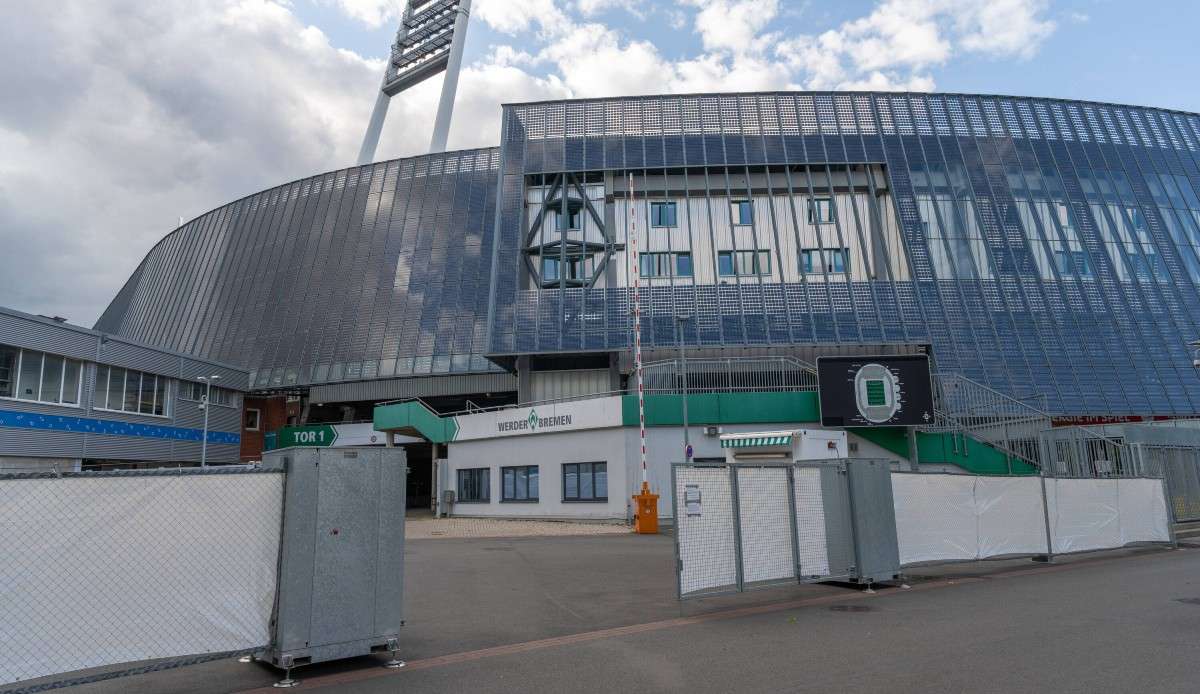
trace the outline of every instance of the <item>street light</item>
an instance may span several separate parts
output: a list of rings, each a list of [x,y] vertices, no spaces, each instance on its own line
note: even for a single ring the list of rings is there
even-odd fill
[[[205,392],[200,407],[204,412],[203,429],[201,461],[201,466],[206,468],[206,455],[209,421],[209,407],[212,381],[219,380],[220,375],[211,375],[207,377],[203,376],[197,377],[197,380],[206,383]]]
[[[689,437],[688,402],[688,391],[686,357],[683,340],[683,324],[691,317],[685,314],[675,316],[675,323],[677,327],[677,343],[679,352],[680,368],[682,375],[682,408],[685,463],[690,463],[691,455],[691,449]]]

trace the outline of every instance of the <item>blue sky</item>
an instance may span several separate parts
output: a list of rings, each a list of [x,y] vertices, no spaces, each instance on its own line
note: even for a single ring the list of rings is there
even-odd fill
[[[997,2],[993,4],[1032,7],[1039,19],[1053,24],[1052,32],[1027,55],[986,52],[959,52],[922,70],[933,78],[936,90],[1063,97],[1200,111],[1200,80],[1193,67],[1199,54],[1194,30],[1200,23],[1200,3],[1171,0],[1132,3],[1120,0],[1048,0],[1044,2]],[[667,60],[679,61],[705,53],[701,33],[694,25],[702,3],[659,1],[632,3],[610,2],[596,12],[580,12],[581,3],[552,2],[575,20],[603,23],[617,32],[624,41],[650,41]],[[356,0],[294,0],[295,14],[322,29],[335,44],[367,56],[382,58],[395,33],[394,20],[373,26],[345,10]],[[779,33],[776,41],[799,35],[817,35],[870,15],[887,2],[864,0],[828,1],[808,0],[800,2],[751,2],[745,4],[776,7],[762,34]],[[505,33],[476,18],[470,29],[466,63],[484,63],[496,46],[541,47],[547,43],[535,23],[523,32]],[[544,77],[554,72],[554,65],[542,64],[529,72]],[[399,6],[399,0],[366,0],[360,5]],[[572,84],[578,96],[590,96],[587,84]],[[512,6],[535,4],[527,0],[504,0]],[[677,28],[670,24],[682,17],[686,24]]]
[[[0,88],[7,97],[0,101],[0,248],[17,261],[0,274],[0,304],[91,325],[152,247],[183,220],[271,186],[351,165],[355,160],[398,21],[401,0],[59,0],[0,4]],[[449,141],[451,149],[497,144],[501,103],[559,98],[682,92],[878,88],[1020,94],[1130,103],[1200,112],[1194,33],[1200,22],[1200,3],[1180,0],[849,0],[473,0],[472,21]],[[394,99],[376,158],[385,159],[427,152],[441,79],[435,77]]]

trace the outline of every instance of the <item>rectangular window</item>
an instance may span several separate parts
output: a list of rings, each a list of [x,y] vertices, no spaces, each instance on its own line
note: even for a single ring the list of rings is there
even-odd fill
[[[766,250],[748,250],[744,251],[718,251],[718,274],[722,276],[743,275],[770,275],[770,252]]]
[[[102,405],[97,406],[112,410],[119,411],[123,409],[126,376],[125,369],[118,367],[108,367],[109,374],[108,380],[107,401]]]
[[[39,352],[34,352],[23,350],[20,357],[20,371],[17,397],[24,400],[38,401],[40,397],[41,370],[43,354]]]
[[[15,397],[19,354],[20,350],[13,348],[0,346],[0,397]]]
[[[43,365],[41,383],[41,401],[51,403],[61,403],[61,395],[63,375],[64,359],[58,356],[46,354],[43,358]]]
[[[248,408],[245,410],[244,421],[244,429],[248,431],[259,431],[261,422],[261,411],[258,409]]]
[[[82,370],[82,363],[71,359],[65,360],[63,381],[62,402],[65,404],[71,404],[75,405],[79,404],[80,386]]]
[[[654,227],[677,227],[676,202],[651,202],[651,225]]]
[[[166,416],[168,412],[167,377],[110,366],[98,365],[96,371],[96,383],[93,395],[93,408],[149,415]],[[181,395],[185,389],[181,386]]]
[[[206,389],[206,384],[202,382],[192,382],[188,381],[180,383],[179,395],[181,399],[199,402],[203,402]],[[213,386],[210,392],[210,399],[212,404],[220,406],[232,407],[238,405],[235,392],[227,389],[220,388]]]
[[[568,214],[564,217],[560,210],[557,214],[557,229],[560,231],[564,230],[564,219],[567,220],[569,225],[566,229],[573,230],[579,230],[581,227],[581,210],[569,210]]]
[[[718,253],[718,276],[731,276],[735,275],[733,257],[732,251],[722,251]]]
[[[813,198],[808,201],[808,221],[810,225],[834,223],[834,208],[832,198]]]
[[[54,404],[78,405],[80,376],[82,368],[82,362],[51,354],[0,345],[0,397],[11,398]]]
[[[488,502],[490,498],[490,477],[488,468],[475,468],[457,470],[457,502]]]
[[[539,500],[539,471],[538,466],[501,467],[502,479],[502,501],[535,502]]]
[[[848,272],[849,266],[849,249],[814,249],[810,248],[801,250],[801,271],[806,274],[844,274]]]
[[[138,412],[142,414],[154,414],[154,405],[155,385],[158,378],[156,375],[147,374],[143,374],[139,391]]]
[[[571,463],[563,465],[563,501],[591,502],[600,502],[607,501],[607,469],[606,462],[593,462],[589,463]]]
[[[751,225],[753,220],[753,209],[751,200],[733,200],[731,203],[731,219],[734,226]]]
[[[692,257],[690,252],[681,252],[675,254],[675,275],[678,277],[693,277],[693,272]]]

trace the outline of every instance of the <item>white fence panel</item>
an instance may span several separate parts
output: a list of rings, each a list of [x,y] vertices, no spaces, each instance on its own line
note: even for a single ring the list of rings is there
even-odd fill
[[[999,477],[977,477],[975,483],[975,499],[978,536],[977,558],[1024,554],[1040,554],[1046,552],[1046,533],[1040,479],[1028,477],[1003,478]]]
[[[249,473],[2,479],[0,487],[0,684],[122,662],[258,648],[268,644],[279,546],[283,474]]]
[[[730,471],[727,467],[697,468],[680,466],[675,468],[676,529],[680,564],[680,594],[685,595],[701,591],[714,591],[737,586],[737,555]]]
[[[1157,479],[1120,479],[1118,504],[1121,523],[1121,540],[1123,544],[1134,542],[1167,542],[1171,541],[1169,528],[1170,522],[1166,501],[1163,495],[1163,482]]]
[[[785,580],[796,576],[790,529],[791,504],[788,498],[788,469],[780,467],[762,468],[736,468],[738,489],[744,583]]]
[[[978,545],[974,492],[974,478],[970,476],[931,474],[892,474],[892,481],[900,559],[901,565],[919,562],[960,560],[976,558]]]
[[[797,542],[799,549],[800,571],[805,577],[825,576],[830,574],[830,565],[827,538],[825,513],[820,468],[797,466],[794,470],[794,489],[796,516]]]
[[[1064,553],[1118,547],[1124,545],[1121,538],[1117,479],[1047,479],[1047,500],[1054,553]]]

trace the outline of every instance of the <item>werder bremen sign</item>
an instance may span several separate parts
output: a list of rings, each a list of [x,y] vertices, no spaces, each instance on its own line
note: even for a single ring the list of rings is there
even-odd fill
[[[520,431],[537,431],[557,427],[569,426],[572,422],[572,414],[566,414],[542,417],[537,414],[536,409],[531,408],[526,416],[521,419],[510,419],[497,421],[498,432],[505,433]]]

